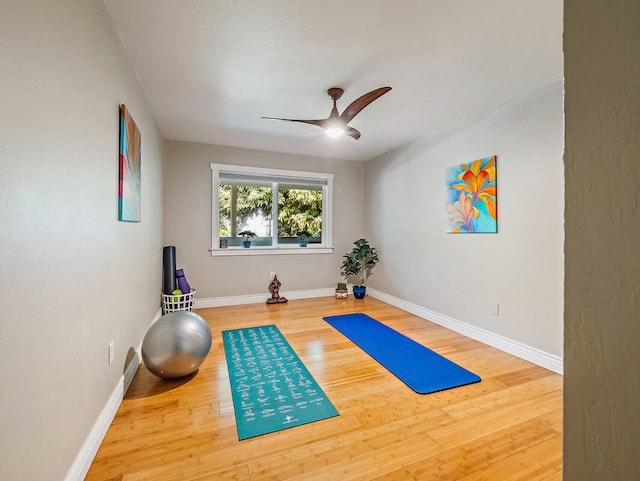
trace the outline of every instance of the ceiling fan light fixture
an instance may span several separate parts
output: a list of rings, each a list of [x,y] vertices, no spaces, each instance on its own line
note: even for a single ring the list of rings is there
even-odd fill
[[[336,138],[342,136],[345,132],[344,128],[338,126],[334,126],[325,129],[325,133],[328,137],[332,138]]]

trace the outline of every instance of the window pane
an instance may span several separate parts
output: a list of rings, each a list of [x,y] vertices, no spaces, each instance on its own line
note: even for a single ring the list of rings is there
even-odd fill
[[[306,233],[310,243],[320,243],[322,239],[322,221],[323,193],[322,186],[307,186],[279,184],[278,191],[278,243],[296,243],[300,233]]]
[[[251,231],[257,235],[251,239],[253,245],[272,245],[272,188],[262,183],[250,184],[246,182],[229,182],[225,181],[220,182],[219,191],[219,238],[228,240],[228,246],[241,246],[244,239],[239,234],[244,231]]]

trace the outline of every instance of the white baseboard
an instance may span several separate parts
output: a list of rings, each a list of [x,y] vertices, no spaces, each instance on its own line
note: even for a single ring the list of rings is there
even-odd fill
[[[450,317],[368,287],[366,292],[373,297],[394,306],[454,331],[550,370],[559,374],[563,374],[563,359],[559,356],[554,355],[536,348],[460,321]],[[260,303],[266,302],[269,294],[256,294],[250,295],[197,299],[193,307],[198,308],[216,307]],[[335,288],[325,288],[312,290],[283,292],[282,296],[291,299],[296,299],[331,296],[335,294]]]
[[[563,374],[563,358],[519,342],[471,325],[412,303],[403,300],[368,287],[366,292],[373,297],[394,306],[471,338],[479,341],[559,374]]]
[[[80,481],[84,480],[87,473],[110,425],[115,416],[122,401],[123,395],[124,376],[121,376],[116,385],[106,404],[102,410],[66,476],[64,481]]]
[[[218,297],[212,298],[196,299],[194,303],[194,309],[203,308],[216,307],[260,303],[265,303],[270,296],[267,292],[262,294],[257,294],[237,296]],[[309,290],[280,292],[281,296],[291,300],[298,299],[322,297],[335,296],[335,288],[324,288]]]
[[[122,402],[125,390],[125,377],[128,376],[132,378],[140,364],[131,363],[126,368],[124,374],[119,378],[113,391],[93,426],[67,474],[64,481],[83,481],[108,430]],[[141,352],[142,338],[135,349],[139,359],[141,359]],[[151,325],[161,317],[161,308],[156,314],[150,324]]]

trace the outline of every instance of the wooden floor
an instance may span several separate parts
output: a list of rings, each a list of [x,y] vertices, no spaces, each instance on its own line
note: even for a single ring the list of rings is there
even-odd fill
[[[141,366],[99,450],[86,481],[267,480],[363,480],[490,481],[529,480],[561,481],[562,380],[561,376],[453,332],[369,297],[357,302],[351,295],[346,301],[327,298],[294,300],[278,305],[259,304],[198,310],[211,326],[214,342],[209,356],[195,376],[187,380],[169,382],[158,379]],[[341,414],[336,417],[238,442],[221,335],[221,330],[275,323]],[[364,312],[483,377],[480,383],[427,395],[419,396],[322,320],[323,316],[350,312]]]

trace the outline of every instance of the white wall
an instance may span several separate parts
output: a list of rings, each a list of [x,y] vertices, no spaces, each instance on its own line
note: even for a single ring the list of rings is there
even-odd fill
[[[569,481],[636,481],[640,479],[640,262],[640,96],[640,5],[637,0],[565,0],[564,39],[566,90],[565,108],[566,122],[566,226],[565,339],[564,480]]]
[[[2,1],[0,5],[0,365],[0,480],[61,481],[68,471],[122,375],[128,349],[137,345],[159,306],[161,274],[162,139],[136,79],[129,66],[102,1],[97,0],[31,1]],[[125,102],[142,132],[142,223],[117,222],[118,164],[118,104]],[[108,342],[115,340],[115,362],[108,366]]]
[[[178,268],[182,267],[192,287],[197,289],[196,299],[206,299],[244,295],[263,294],[268,298],[269,272],[276,272],[282,284],[282,292],[329,288],[334,287],[340,279],[339,271],[343,255],[361,235],[363,230],[362,211],[362,163],[325,159],[191,143],[166,141],[165,146],[164,177],[165,181],[164,210],[164,243],[176,246]],[[209,251],[211,247],[211,174],[211,163],[235,164],[304,171],[334,173],[333,254],[244,256],[212,257]]]
[[[557,82],[549,87],[497,109],[489,115],[434,138],[426,139],[366,162],[364,176],[365,208],[365,233],[380,252],[381,260],[369,284],[375,289],[443,315],[556,356],[562,356],[563,322],[562,318],[563,250],[563,103],[561,82]],[[445,209],[445,169],[451,166],[497,154],[498,176],[498,234],[446,234],[447,215]],[[500,303],[500,316],[490,315],[490,303]]]

